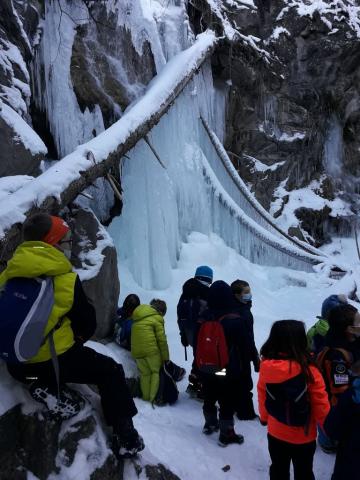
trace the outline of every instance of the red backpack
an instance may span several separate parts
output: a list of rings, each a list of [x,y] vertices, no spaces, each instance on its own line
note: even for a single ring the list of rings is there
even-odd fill
[[[228,349],[224,332],[221,322],[225,315],[216,320],[209,321],[205,321],[201,326],[198,334],[196,354],[195,358],[197,367],[201,372],[213,374],[222,370],[227,366],[229,359]]]

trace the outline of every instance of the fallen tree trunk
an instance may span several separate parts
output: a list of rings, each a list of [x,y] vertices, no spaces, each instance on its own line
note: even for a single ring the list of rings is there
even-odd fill
[[[155,126],[172,105],[174,101],[199,70],[206,59],[211,55],[217,44],[217,40],[214,33],[210,31],[201,34],[193,45],[173,58],[150,84],[148,89],[144,96],[129,109],[120,120],[93,139],[77,148],[74,152],[68,155],[27,185],[11,195],[5,205],[0,206],[0,262],[3,263],[10,257],[20,240],[20,231],[21,225],[27,216],[39,211],[44,211],[55,214],[68,205],[85,189],[93,183],[97,178],[106,176],[110,169]]]

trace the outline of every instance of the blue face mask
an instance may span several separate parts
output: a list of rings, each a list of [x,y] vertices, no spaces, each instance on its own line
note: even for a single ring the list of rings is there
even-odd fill
[[[241,298],[242,301],[247,303],[248,302],[252,301],[252,294],[250,293],[246,294],[243,294]]]

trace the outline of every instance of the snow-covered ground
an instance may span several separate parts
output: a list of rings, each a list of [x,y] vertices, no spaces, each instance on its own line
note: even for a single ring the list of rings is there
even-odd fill
[[[254,301],[253,310],[255,321],[255,334],[257,346],[260,347],[268,335],[272,321],[289,318],[304,320],[307,326],[311,325],[318,314],[324,298],[333,293],[349,293],[354,286],[348,276],[338,282],[320,274],[294,271],[283,268],[267,267],[252,264],[225,245],[221,239],[214,235],[207,236],[193,232],[182,246],[178,267],[172,271],[172,282],[169,288],[159,291],[142,289],[134,280],[130,272],[125,265],[119,263],[119,273],[121,281],[121,303],[127,294],[133,292],[139,295],[143,303],[148,303],[154,296],[163,299],[168,303],[168,311],[166,315],[166,329],[172,360],[190,370],[192,353],[188,352],[188,362],[184,361],[184,350],[180,343],[176,318],[176,307],[183,282],[193,275],[197,265],[204,264],[212,266],[214,270],[214,280],[223,279],[229,283],[238,278],[247,280],[251,284]],[[140,411],[134,422],[145,439],[146,445],[141,462],[152,463],[159,460],[166,465],[183,480],[194,480],[206,478],[210,480],[260,480],[268,478],[269,458],[267,448],[266,430],[258,421],[244,422],[236,421],[236,430],[245,436],[245,443],[240,446],[218,447],[216,434],[209,437],[203,435],[201,431],[203,424],[201,404],[189,398],[185,391],[188,381],[184,379],[179,385],[180,395],[177,405],[153,409],[150,404],[139,399],[135,400]],[[328,480],[331,475],[334,459],[318,449],[315,458],[315,473],[318,480]],[[137,478],[134,472],[133,463],[126,464],[125,479],[130,480]],[[112,344],[110,348],[112,355],[117,356],[122,349]],[[352,257],[353,251],[349,245],[346,252],[346,258]],[[231,470],[225,472],[221,469],[228,464]],[[256,385],[257,374],[252,375]]]

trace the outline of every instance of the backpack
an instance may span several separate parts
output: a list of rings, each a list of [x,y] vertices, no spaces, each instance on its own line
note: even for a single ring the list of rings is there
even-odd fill
[[[336,348],[326,347],[317,355],[317,364],[323,376],[330,402],[332,406],[336,405],[338,400],[338,396],[348,389],[350,385],[350,381],[349,370],[353,362],[352,354],[348,351],[342,348]]]
[[[4,286],[0,291],[0,358],[9,363],[13,363],[24,362],[37,354],[41,346],[52,333],[54,329],[44,338],[44,332],[51,312],[54,304],[54,291],[51,277],[23,278],[18,277],[8,280]]]
[[[266,395],[265,406],[268,413],[270,415],[280,422],[289,426],[305,427],[309,424],[311,410],[308,389],[305,375],[301,373],[281,383],[266,383]]]
[[[195,339],[196,325],[198,323],[199,319],[208,306],[206,300],[197,297],[195,298],[186,298],[182,299],[179,303],[177,308],[178,320],[180,331],[186,335],[187,342],[192,346],[194,346]]]
[[[198,336],[196,352],[195,358],[197,367],[201,372],[213,374],[222,370],[229,364],[229,357],[228,348],[221,320],[226,317],[224,316],[216,320],[206,321],[201,325]]]
[[[158,391],[156,397],[154,401],[155,404],[160,406],[168,404],[172,405],[178,400],[179,392],[177,388],[176,384],[170,373],[167,369],[165,365],[163,365],[160,370],[159,374],[160,378]]]
[[[128,350],[132,349],[131,348],[131,332],[133,321],[130,317],[121,322],[119,330],[117,336],[116,340],[119,345]]]

